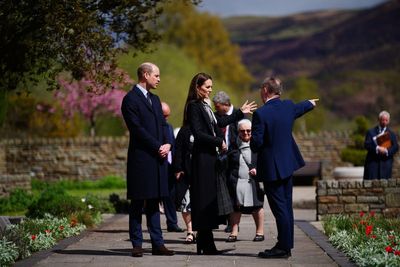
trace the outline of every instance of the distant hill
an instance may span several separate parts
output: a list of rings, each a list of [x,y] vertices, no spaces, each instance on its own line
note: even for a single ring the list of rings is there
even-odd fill
[[[397,93],[400,82],[400,1],[394,0],[370,9],[355,11],[340,11],[336,10],[297,14],[292,16],[270,18],[260,17],[236,17],[225,19],[224,24],[230,33],[232,41],[240,46],[243,62],[259,82],[267,75],[277,75],[289,81],[299,77],[307,77],[318,81],[321,92],[328,108],[339,116],[351,118],[357,115],[365,115],[371,118],[379,109],[387,109],[396,114],[397,119],[400,123],[400,109],[398,104],[400,100],[400,93]]]

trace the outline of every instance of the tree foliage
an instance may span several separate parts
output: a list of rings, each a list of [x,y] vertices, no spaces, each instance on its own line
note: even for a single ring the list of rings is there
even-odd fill
[[[304,100],[320,98],[319,94],[318,85],[315,81],[304,77],[296,79],[293,86],[288,93],[289,98],[296,102],[302,101]],[[296,121],[295,130],[304,132],[309,131],[316,131],[320,130],[323,125],[325,121],[326,116],[326,112],[323,106],[323,102],[319,101],[316,108],[311,112],[300,118]]]
[[[183,49],[188,56],[194,58],[197,63],[203,68],[229,85],[238,88],[243,91],[248,90],[252,77],[241,62],[239,48],[231,43],[228,33],[219,18],[206,13],[200,13],[196,11],[192,5],[188,5],[186,1],[178,0],[165,5],[165,11],[159,19],[163,36],[166,42],[174,44]]]
[[[122,100],[126,93],[122,88],[127,85],[132,84],[133,80],[124,72],[118,69],[116,70],[119,76],[124,78],[119,81],[114,81],[110,90],[105,90],[104,85],[99,85],[94,81],[87,78],[72,83],[64,79],[60,79],[59,82],[63,89],[55,92],[55,97],[59,102],[62,109],[67,117],[71,118],[77,113],[81,114],[90,124],[90,130],[91,136],[95,136],[95,130],[96,120],[99,115],[109,113],[115,116],[121,116],[121,108]],[[87,88],[94,88],[93,91],[88,91]],[[101,92],[101,94],[96,94],[96,92]]]
[[[0,79],[0,90],[12,90],[18,88],[26,89],[29,85],[37,83],[39,79],[46,79],[50,88],[57,87],[56,78],[57,74],[64,70],[70,72],[75,79],[80,80],[87,72],[92,71],[92,79],[104,84],[111,83],[113,79],[111,73],[104,68],[105,64],[115,69],[115,55],[122,50],[124,44],[128,44],[136,50],[141,51],[146,50],[149,44],[159,38],[154,26],[155,20],[163,12],[159,4],[169,0],[137,0],[133,1],[125,0],[72,0],[64,1],[58,0],[50,1],[42,0],[34,1],[22,0],[18,1],[10,0],[0,1],[0,71],[3,75]],[[186,1],[190,3],[198,1]]]

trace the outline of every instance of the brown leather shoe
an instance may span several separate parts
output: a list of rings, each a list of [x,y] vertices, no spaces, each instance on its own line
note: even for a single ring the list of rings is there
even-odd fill
[[[171,256],[175,254],[175,252],[171,250],[169,250],[163,245],[159,247],[153,247],[152,250],[152,255],[158,255],[167,256]]]
[[[142,247],[133,247],[132,252],[132,257],[143,257],[143,251]]]

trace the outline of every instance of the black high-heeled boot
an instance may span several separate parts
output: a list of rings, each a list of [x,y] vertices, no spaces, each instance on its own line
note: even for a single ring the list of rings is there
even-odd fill
[[[203,246],[203,242],[204,244],[202,236],[200,233],[202,231],[198,231],[196,237],[197,242],[196,245],[197,254],[200,255],[202,254]]]
[[[222,254],[222,252],[216,249],[216,247],[214,241],[212,230],[202,231],[200,235],[201,243],[201,245],[197,247],[197,252],[200,256],[200,254],[207,255],[217,255]]]

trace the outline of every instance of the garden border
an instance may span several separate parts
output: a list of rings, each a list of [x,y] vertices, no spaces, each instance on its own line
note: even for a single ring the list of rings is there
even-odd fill
[[[308,221],[304,220],[295,220],[295,225],[299,227],[305,234],[327,253],[327,255],[333,259],[335,263],[342,267],[357,267],[357,265],[353,262],[342,252],[336,249],[329,241],[327,236],[325,235]]]
[[[58,250],[62,250],[70,245],[75,243],[79,241],[88,235],[95,230],[99,228],[104,227],[113,222],[113,218],[121,214],[114,214],[111,216],[106,218],[101,224],[96,227],[92,229],[86,229],[80,234],[76,236],[69,237],[61,240],[55,245],[47,250],[39,251],[34,253],[29,257],[16,262],[12,265],[15,267],[30,267],[34,265],[40,261],[45,259]]]

